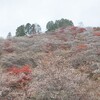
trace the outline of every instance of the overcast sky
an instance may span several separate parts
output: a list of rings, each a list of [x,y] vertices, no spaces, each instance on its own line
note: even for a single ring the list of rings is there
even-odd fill
[[[46,23],[51,20],[55,21],[55,20],[63,18],[65,18],[73,21],[74,25],[78,25],[78,23],[83,22],[84,26],[100,26],[100,0],[0,0],[0,36],[6,37],[9,31],[10,32],[14,35],[15,35],[16,28],[21,25],[24,24],[28,23],[28,22],[32,24],[35,23],[39,23],[42,28],[43,32],[45,29]]]

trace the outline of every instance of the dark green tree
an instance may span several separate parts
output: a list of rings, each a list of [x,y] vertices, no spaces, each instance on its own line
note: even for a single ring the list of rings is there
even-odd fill
[[[32,24],[31,27],[31,32],[30,30],[31,34],[35,34],[36,32],[35,28],[35,24]]]
[[[60,20],[56,20],[55,22],[51,21],[48,22],[46,26],[47,30],[47,31],[51,31],[57,29],[58,28],[70,26],[74,26],[73,22],[67,19],[63,19],[63,18]]]
[[[31,24],[29,23],[28,22],[25,26],[25,33],[27,34],[31,34]]]
[[[60,23],[60,20],[56,20],[55,23],[55,29],[59,28],[60,24],[59,26]]]
[[[24,25],[19,26],[16,30],[16,36],[24,36],[25,34],[25,29]]]
[[[53,21],[49,21],[46,26],[46,27],[48,31],[55,30],[55,25]]]
[[[25,24],[27,25],[22,25],[17,28],[16,31],[16,36],[21,36],[34,34],[39,33],[41,32],[41,28],[39,24],[32,24],[32,25],[29,23]]]

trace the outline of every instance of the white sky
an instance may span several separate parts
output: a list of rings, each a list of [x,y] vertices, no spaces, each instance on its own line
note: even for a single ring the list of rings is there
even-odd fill
[[[59,19],[64,18],[71,20],[72,20],[75,25],[78,25],[79,22],[83,22],[84,26],[100,26],[100,21],[99,23],[100,17],[100,0],[0,0],[0,36],[6,37],[9,31],[10,32],[14,35],[15,35],[16,28],[21,25],[24,24],[28,23],[28,22],[32,24],[35,23],[39,23],[42,28],[43,32],[45,29],[46,23],[51,20],[55,21],[55,20]]]

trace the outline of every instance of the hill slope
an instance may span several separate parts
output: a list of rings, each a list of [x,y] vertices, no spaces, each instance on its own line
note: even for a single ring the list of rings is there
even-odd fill
[[[49,32],[46,34],[39,35],[35,35],[32,37],[17,37],[13,38],[10,40],[1,40],[0,45],[0,64],[1,68],[0,75],[1,73],[0,79],[1,77],[0,86],[0,100],[32,100],[100,100],[100,33],[99,31],[89,30],[85,30],[84,28],[72,27],[68,27],[70,28],[65,28],[59,29],[53,32]],[[23,86],[23,88],[19,89],[18,89],[15,84],[12,88],[11,85],[12,83],[19,85],[18,81],[19,77],[21,77],[23,73],[22,73],[18,75],[13,75],[8,73],[7,69],[14,67],[20,68],[26,64],[30,66],[32,71],[31,75],[31,79],[32,80],[27,83],[27,88]]]

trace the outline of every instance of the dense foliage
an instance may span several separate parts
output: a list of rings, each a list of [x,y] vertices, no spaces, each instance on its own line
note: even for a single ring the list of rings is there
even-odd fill
[[[51,31],[61,27],[74,26],[73,22],[70,20],[61,18],[63,19],[59,20],[54,21],[56,22],[50,21],[48,22],[46,26],[47,30],[47,31]]]
[[[17,28],[16,31],[16,36],[20,36],[29,35],[37,33],[40,33],[41,32],[41,28],[40,25],[36,24],[32,24],[32,25],[29,23],[25,24],[27,25],[22,25]]]

